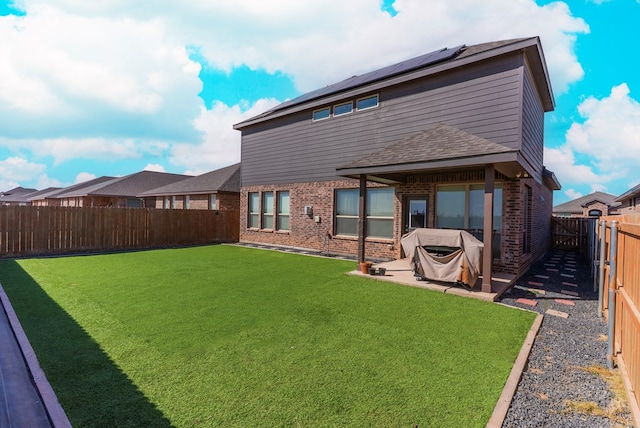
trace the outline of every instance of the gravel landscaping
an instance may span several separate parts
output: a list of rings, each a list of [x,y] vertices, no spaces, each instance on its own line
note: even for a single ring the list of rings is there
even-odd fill
[[[624,392],[616,396],[611,386],[603,377],[611,374],[606,368],[607,328],[605,320],[597,316],[598,293],[593,290],[594,282],[590,275],[591,269],[587,261],[572,253],[554,253],[537,262],[528,273],[519,279],[514,287],[500,299],[501,303],[544,313],[544,318],[530,354],[528,365],[523,373],[503,426],[514,427],[633,427]],[[620,386],[620,378],[616,370],[612,379]]]

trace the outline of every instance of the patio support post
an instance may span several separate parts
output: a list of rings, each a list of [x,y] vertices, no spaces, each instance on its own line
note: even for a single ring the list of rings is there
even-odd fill
[[[491,293],[492,289],[491,285],[492,263],[492,258],[493,218],[495,167],[493,164],[485,165],[485,181],[484,204],[483,244],[484,242],[482,268],[483,276],[481,288],[483,292]]]
[[[359,208],[358,231],[358,245],[357,254],[358,262],[365,262],[365,242],[366,220],[366,196],[367,192],[366,181],[366,175],[362,174],[359,177],[360,182],[359,187]]]

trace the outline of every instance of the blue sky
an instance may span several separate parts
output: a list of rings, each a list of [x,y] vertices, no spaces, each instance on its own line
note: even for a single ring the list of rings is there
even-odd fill
[[[0,188],[64,186],[102,175],[120,176],[146,169],[177,173],[200,174],[240,160],[240,135],[231,125],[285,100],[354,75],[447,46],[537,35],[541,37],[556,100],[556,110],[546,116],[545,165],[555,173],[564,188],[554,194],[554,205],[598,190],[618,195],[640,182],[640,65],[633,49],[640,36],[636,20],[640,13],[640,0],[513,1],[439,0],[351,0],[345,3],[316,0],[250,0],[194,2],[108,0],[100,3],[77,0],[0,0]]]

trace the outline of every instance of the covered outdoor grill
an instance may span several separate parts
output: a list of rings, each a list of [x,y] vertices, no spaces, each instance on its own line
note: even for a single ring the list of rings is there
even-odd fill
[[[480,274],[482,263],[482,255],[483,243],[464,230],[418,228],[404,235],[401,239],[402,248],[415,274],[419,278],[445,282],[457,283],[467,286],[474,287]]]

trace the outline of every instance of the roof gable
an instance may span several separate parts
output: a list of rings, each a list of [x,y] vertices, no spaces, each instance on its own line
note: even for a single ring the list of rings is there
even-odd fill
[[[579,198],[553,207],[553,213],[582,213],[583,209],[595,202],[600,202],[612,208],[614,208],[620,205],[620,203],[615,201],[616,197],[613,195],[603,192],[595,192]]]

